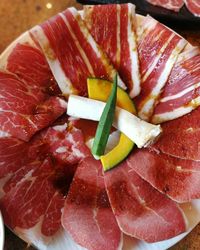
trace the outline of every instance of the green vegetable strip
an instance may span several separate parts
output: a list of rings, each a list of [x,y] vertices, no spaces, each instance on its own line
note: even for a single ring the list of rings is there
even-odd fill
[[[98,157],[104,154],[106,146],[109,136],[113,121],[115,113],[115,109],[117,96],[117,73],[114,79],[114,83],[112,88],[111,93],[108,99],[105,107],[102,114],[97,128],[96,133],[93,144],[92,149],[92,153],[93,155]]]

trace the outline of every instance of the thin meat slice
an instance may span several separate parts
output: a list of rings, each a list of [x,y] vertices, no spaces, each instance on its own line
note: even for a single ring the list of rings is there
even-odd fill
[[[40,134],[38,134],[33,137],[29,142],[25,142],[19,139],[10,136],[8,137],[1,137],[0,140],[0,179],[6,179],[12,177],[12,175],[22,167],[30,163],[39,162],[45,158],[47,152],[47,148],[45,143],[43,141]],[[26,175],[25,174],[22,170],[22,176]]]
[[[172,10],[176,12],[180,12],[178,11],[183,7],[184,3],[184,0],[145,0],[148,2],[154,5],[162,7],[167,9]]]
[[[15,230],[20,231],[27,230],[39,225],[38,233],[38,237],[52,236],[58,232],[61,228],[61,212],[64,205],[64,201],[75,172],[77,163],[89,154],[88,150],[84,143],[83,136],[80,130],[76,128],[66,129],[66,125],[61,124],[47,129],[36,135],[28,142],[24,142],[12,137],[0,138],[0,181],[1,191],[0,208],[3,214],[6,225]],[[65,152],[60,152],[64,144],[66,145]],[[53,148],[56,152],[56,148],[59,149],[55,154],[52,151]],[[65,155],[65,162],[63,159]]]
[[[64,204],[65,196],[64,198],[63,194],[58,191],[56,191],[51,199],[51,200],[44,214],[44,216],[41,227],[41,233],[46,236],[51,236],[55,234],[61,226],[61,217],[62,211]]]
[[[138,30],[138,50],[140,63],[141,81],[141,92],[139,96],[135,100],[136,105],[138,110],[138,114],[142,119],[146,120],[150,120],[153,113],[154,107],[160,95],[162,90],[165,85],[173,66],[176,61],[179,54],[187,44],[186,40],[181,37],[148,15],[144,20],[142,24]]]
[[[130,96],[134,97],[138,95],[140,91],[140,85],[139,66],[137,50],[136,41],[136,36],[135,32],[136,28],[135,9],[135,5],[128,3],[130,4],[114,4],[106,5],[84,6],[84,14],[83,12],[84,20],[88,28],[95,40],[101,47],[108,56],[112,63],[118,71],[124,82],[128,87]]]
[[[199,0],[184,0],[184,2],[188,10],[195,16],[200,17],[200,4]]]
[[[51,236],[55,234],[61,227],[61,211],[63,207],[64,203],[64,195],[61,188],[56,185],[61,178],[61,174],[63,179],[67,172],[64,173],[62,168],[58,168],[58,165],[54,164],[51,159],[47,157],[44,161],[37,165],[32,165],[32,169],[30,166],[28,171],[27,165],[25,169],[28,172],[18,180],[17,184],[13,187],[1,198],[0,203],[1,210],[6,224],[8,226],[14,230],[23,229],[28,229],[34,227],[36,224],[41,223],[41,227],[39,233],[40,237],[47,236]],[[67,182],[67,177],[65,181]],[[52,201],[54,202],[52,205]]]
[[[75,127],[71,128],[70,132],[66,132],[67,126],[67,124],[62,124],[64,125],[59,125],[49,128],[44,138],[48,142],[49,146],[49,151],[54,157],[58,162],[72,165],[77,163],[78,162],[82,159],[90,155],[90,151],[88,147],[85,145],[82,131],[76,128]]]
[[[157,191],[148,183],[139,176],[129,164],[129,160],[124,162],[112,170],[107,172],[104,174],[105,184],[111,205],[119,226],[122,231],[126,234],[148,242],[156,242],[173,237],[185,231],[186,229],[184,218],[182,213],[176,203]]]
[[[7,187],[8,185],[8,177],[15,181],[13,182],[15,186],[19,180],[19,176],[24,176],[29,169],[30,168],[25,165],[39,163],[44,160],[47,156],[51,155],[51,156],[57,163],[65,165],[73,165],[78,163],[82,159],[89,155],[89,150],[84,142],[84,138],[82,133],[79,129],[75,128],[71,128],[68,130],[66,124],[62,124],[51,127],[35,135],[29,142],[25,142],[16,138],[12,137],[8,137],[0,138],[0,179],[7,178]],[[10,188],[6,190],[7,192]]]
[[[58,97],[50,96],[42,91],[40,86],[33,85],[21,80],[16,76],[12,74],[5,72],[0,71],[0,92],[1,96],[0,103],[0,122],[1,130],[8,133],[13,136],[23,140],[28,141],[36,132],[49,125],[54,121],[66,111],[66,102]]]
[[[26,228],[30,228],[34,226],[39,220],[42,215],[45,211],[49,202],[50,197],[54,194],[54,190],[48,179],[53,171],[53,166],[51,165],[49,160],[45,160],[44,163],[34,170],[32,169],[31,173],[27,174],[12,190],[4,195],[0,202],[1,210],[3,214],[5,223],[13,229],[16,227]],[[45,190],[44,193],[40,191]]]
[[[23,140],[27,141],[39,130],[51,124],[61,115],[66,111],[66,103],[61,99],[54,96],[60,94],[60,92],[53,78],[46,60],[40,50],[27,44],[22,44],[18,43],[12,50],[10,54],[7,58],[7,63],[4,68],[15,74],[1,71],[0,74],[1,99],[0,103],[1,111],[0,122],[2,131],[9,133],[11,135]]]
[[[68,95],[72,93],[77,93],[81,95],[87,95],[87,86],[86,81],[88,77],[97,77],[112,80],[116,72],[108,60],[107,56],[100,49],[90,34],[77,10],[74,8],[70,8],[58,14],[41,25],[32,29],[31,32],[34,37],[39,43],[45,55],[54,76],[63,94]]]
[[[55,85],[55,81],[52,75],[51,71],[47,62],[42,52],[37,48],[31,46],[27,44],[22,44],[18,43],[14,48],[9,55],[7,59],[7,63],[6,68],[9,72],[11,72],[15,74],[22,80],[22,79],[26,82],[28,82],[31,86],[32,84],[38,86],[46,92],[50,92]],[[58,89],[55,94],[59,94]]]
[[[199,162],[195,161],[182,159],[178,158],[165,154],[161,153],[157,153],[153,151],[149,151],[148,149],[134,151],[128,159],[128,162],[130,169],[135,171],[142,178],[148,182],[154,187],[161,192],[168,196],[172,199],[176,201],[181,203],[190,201],[193,199],[200,199],[200,188],[199,184],[200,176],[200,166]]]
[[[157,142],[151,145],[151,149],[157,152],[161,152],[173,156],[183,159],[191,160],[200,161],[200,147],[199,143],[200,133],[200,107],[186,115],[180,118],[162,124],[162,133]]]
[[[180,117],[190,112],[196,108],[200,105],[200,70],[200,52],[198,48],[193,48],[180,54],[177,61],[172,70],[164,89],[159,101],[155,108],[152,120],[153,123],[160,123]]]
[[[62,224],[65,229],[77,243],[89,250],[116,249],[121,249],[121,232],[117,224],[109,203],[104,184],[104,180],[102,174],[102,167],[99,161],[94,160],[91,156],[81,162],[78,167],[66,199],[62,219]]]

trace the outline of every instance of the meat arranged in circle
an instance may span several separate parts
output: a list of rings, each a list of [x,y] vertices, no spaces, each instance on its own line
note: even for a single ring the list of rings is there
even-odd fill
[[[187,44],[186,40],[149,16],[143,18],[142,22],[136,23],[135,18],[134,6],[130,4],[102,6],[86,6],[82,16],[75,8],[70,8],[31,30],[29,34],[37,45],[33,47],[28,43],[19,43],[14,46],[3,67],[0,71],[0,182],[0,206],[6,224],[25,240],[36,245],[39,249],[43,246],[54,249],[54,242],[59,241],[58,245],[77,250],[83,247],[91,250],[110,249],[116,250],[122,249],[122,233],[149,242],[155,242],[171,238],[186,230],[184,216],[176,202],[185,202],[200,198],[199,177],[199,107],[199,51],[194,47],[182,52]],[[112,80],[117,69],[130,90],[130,96],[135,98],[138,114],[141,118],[155,122],[167,122],[162,125],[163,133],[156,143],[145,149],[134,149],[130,156],[115,168],[103,174],[100,162],[93,159],[84,141],[94,136],[97,124],[76,122],[65,114],[67,107],[66,97],[72,93],[87,95],[87,77],[94,77]],[[119,79],[119,85],[125,87],[124,83]],[[141,76],[141,93],[140,90],[140,74]],[[173,121],[168,120],[179,118]]]

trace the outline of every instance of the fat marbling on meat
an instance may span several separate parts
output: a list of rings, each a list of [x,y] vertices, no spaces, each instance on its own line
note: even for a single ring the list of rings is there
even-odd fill
[[[34,37],[36,41],[38,41],[45,55],[54,76],[63,94],[67,96],[72,93],[77,93],[81,95],[87,95],[87,77],[94,77],[103,78],[108,80],[112,80],[116,72],[107,57],[94,40],[89,32],[76,8],[70,8],[53,17],[39,26],[34,27],[31,31],[31,33]],[[124,85],[119,78],[119,82],[124,86]]]
[[[135,5],[128,3],[130,4],[114,4],[106,5],[84,6],[84,10],[83,14],[84,20],[88,28],[95,40],[101,47],[107,55],[115,67],[118,71],[124,82],[128,87],[130,96],[134,97],[138,95],[140,91],[140,82],[139,63],[137,50],[136,37],[136,28]]]
[[[189,113],[200,105],[200,96],[199,98],[200,90],[200,53],[199,48],[195,47],[191,47],[193,48],[187,50],[179,55],[178,59],[171,72],[168,79],[164,89],[156,106],[152,118],[152,123],[161,123],[166,121],[175,119]]]
[[[135,101],[138,112],[140,118],[149,121],[153,113],[155,105],[167,81],[169,75],[176,61],[179,54],[187,44],[187,41],[177,34],[168,28],[151,17],[147,15],[144,19],[142,23],[138,28],[138,49],[140,65],[141,81],[141,91],[140,95],[135,98]]]

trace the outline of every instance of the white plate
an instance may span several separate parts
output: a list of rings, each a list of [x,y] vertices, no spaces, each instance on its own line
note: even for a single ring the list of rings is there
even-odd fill
[[[178,242],[186,236],[200,221],[200,199],[198,199],[186,204],[182,204],[181,207],[185,214],[186,218],[188,222],[187,228],[187,232],[184,233],[168,240],[150,244],[124,235],[124,239],[123,250],[164,250],[172,246]],[[38,249],[43,250],[66,250],[66,245],[70,248],[67,250],[78,250],[85,249],[73,243],[71,238],[66,233],[62,231],[58,232],[55,238],[51,236],[51,240],[48,239],[46,240],[38,238],[38,234],[37,225],[32,229],[28,230],[24,230],[18,229],[18,236],[24,240],[30,243],[30,240]],[[30,44],[33,44],[28,33],[29,32],[25,32],[10,45],[7,48],[0,56],[0,69],[5,69],[6,63],[7,58],[14,47],[17,43],[22,43],[26,42]],[[3,224],[0,224],[0,250],[3,249],[3,241],[4,235]],[[62,238],[63,242],[60,242]],[[44,242],[49,242],[45,244]]]
[[[2,215],[0,211],[0,250],[3,250],[4,244],[4,225]]]

